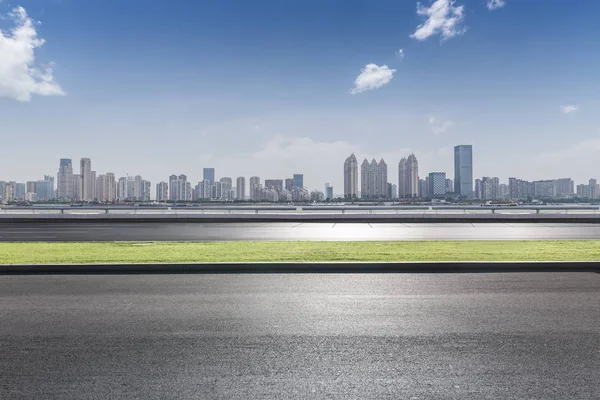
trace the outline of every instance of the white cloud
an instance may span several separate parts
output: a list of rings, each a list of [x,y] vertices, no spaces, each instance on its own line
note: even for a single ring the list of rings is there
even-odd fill
[[[65,94],[53,77],[52,64],[40,67],[36,66],[34,50],[44,45],[44,40],[38,37],[34,24],[23,7],[15,7],[8,16],[16,25],[8,32],[0,31],[0,97],[6,97],[21,101],[29,101],[33,94],[48,96]]]
[[[454,122],[449,120],[443,121],[439,121],[436,117],[432,116],[430,116],[429,121],[429,127],[430,129],[436,136],[444,133],[456,124]]]
[[[398,59],[403,60],[405,55],[403,49],[400,49],[395,53]]]
[[[355,81],[355,87],[349,93],[356,94],[365,91],[379,88],[387,84],[392,80],[395,69],[388,68],[387,65],[378,66],[372,63],[366,65],[358,76]]]
[[[560,107],[562,113],[566,114],[570,114],[579,111],[579,106],[577,105],[564,105]]]
[[[425,40],[433,35],[440,34],[444,40],[464,33],[466,29],[462,24],[464,17],[464,6],[454,6],[455,0],[437,0],[429,7],[424,6],[420,3],[417,3],[417,14],[425,18],[425,22],[418,26],[416,30],[410,37],[417,40]]]
[[[487,7],[489,10],[493,10],[501,8],[505,6],[505,1],[503,0],[487,0]]]

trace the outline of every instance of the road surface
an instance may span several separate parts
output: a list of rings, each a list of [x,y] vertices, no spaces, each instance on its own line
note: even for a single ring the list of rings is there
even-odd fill
[[[590,239],[600,239],[600,224],[528,223],[420,223],[403,224],[393,223],[224,223],[119,223],[78,222],[72,223],[0,223],[0,241],[216,241],[239,240],[336,240],[344,241],[389,240],[517,240],[540,239],[550,240],[569,239],[577,240]]]
[[[503,274],[413,274],[373,275],[285,274],[259,275],[0,276],[0,399],[17,399],[292,399],[597,399],[600,392],[600,273],[507,273]]]

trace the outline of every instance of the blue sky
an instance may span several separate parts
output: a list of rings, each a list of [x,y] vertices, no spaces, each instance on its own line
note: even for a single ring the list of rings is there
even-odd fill
[[[140,174],[155,183],[173,174],[185,173],[194,182],[202,179],[202,167],[216,167],[217,176],[279,178],[302,172],[311,190],[331,181],[337,194],[342,191],[342,165],[351,151],[359,158],[384,158],[389,166],[389,181],[396,182],[398,159],[414,151],[420,162],[420,175],[441,170],[452,176],[452,147],[457,144],[474,144],[475,175],[543,179],[571,176],[579,182],[597,176],[597,155],[600,150],[600,101],[599,2],[594,0],[503,0],[504,6],[490,10],[486,0],[423,1],[419,15],[416,1],[303,0],[221,1],[156,1],[0,0],[1,27],[5,44],[18,22],[8,14],[19,5],[25,10],[38,38],[45,39],[29,59],[0,45],[0,137],[5,150],[0,158],[0,180],[30,180],[57,171],[59,158],[92,157],[92,167],[100,173]],[[23,65],[52,77],[52,84],[41,87],[39,77],[27,82],[16,73]],[[445,6],[447,12],[434,14],[429,22],[448,29],[429,30],[426,21],[437,6]],[[366,69],[362,86],[355,87],[355,79]],[[52,62],[52,73],[43,68]]]

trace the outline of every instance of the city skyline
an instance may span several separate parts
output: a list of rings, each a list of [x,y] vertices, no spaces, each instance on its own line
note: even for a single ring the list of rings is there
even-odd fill
[[[309,1],[283,5],[271,0],[251,5],[236,0],[201,5],[187,1],[175,9],[159,1],[144,12],[144,18],[126,18],[139,12],[137,5],[111,0],[92,5],[87,2],[24,0],[20,9],[1,1],[2,40],[17,45],[0,47],[0,60],[11,63],[0,71],[22,71],[26,74],[0,77],[0,134],[10,149],[0,160],[0,171],[13,171],[11,178],[22,182],[36,178],[63,155],[83,154],[99,165],[110,165],[117,176],[141,173],[152,182],[164,180],[166,170],[195,172],[196,165],[207,165],[226,175],[269,176],[275,164],[283,177],[302,169],[307,187],[321,188],[324,179],[340,189],[344,184],[340,175],[320,176],[318,171],[335,171],[340,160],[353,152],[369,159],[397,160],[407,154],[416,153],[423,171],[452,171],[454,143],[472,143],[478,150],[474,160],[477,176],[520,177],[531,181],[541,176],[569,176],[581,183],[596,174],[595,154],[600,150],[600,115],[592,111],[599,106],[595,20],[600,4],[596,1],[545,1],[541,13],[535,2],[507,1],[505,7],[490,11],[481,0],[457,0],[454,7],[465,7],[457,34],[447,38],[439,29],[429,31],[419,28],[426,21],[417,12],[416,1],[385,1],[365,14],[366,1],[320,3]],[[24,46],[33,50],[30,58],[22,59],[19,54],[5,53]],[[31,29],[32,36],[13,35],[12,29]],[[388,179],[397,183],[396,169],[390,167]],[[178,151],[165,151],[169,143],[177,143]],[[108,21],[115,31],[98,28]],[[238,69],[240,56],[244,58],[243,69]],[[183,36],[180,26],[190,28]]]

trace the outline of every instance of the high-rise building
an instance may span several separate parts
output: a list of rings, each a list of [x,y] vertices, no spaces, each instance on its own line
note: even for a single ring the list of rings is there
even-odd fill
[[[484,177],[480,180],[480,196],[479,198],[483,200],[494,201],[500,199],[500,186],[498,177]]]
[[[26,194],[31,193],[35,194],[35,201],[49,201],[54,199],[54,177],[46,175],[43,180],[33,181],[28,181],[25,188]]]
[[[116,200],[116,186],[115,177],[113,173],[99,174],[96,179],[96,194],[99,202],[112,202]]]
[[[238,177],[236,180],[236,198],[239,200],[245,200],[246,189],[245,188],[245,177]]]
[[[73,190],[73,199],[77,201],[81,201],[81,196],[82,192],[81,185],[82,181],[81,180],[81,175],[77,174],[73,174],[73,184],[72,182]]]
[[[90,171],[91,187],[91,197],[92,201],[97,199],[96,190],[96,178],[97,176],[96,171]]]
[[[444,197],[446,192],[446,176],[445,172],[433,172],[429,173],[428,180],[429,185],[428,190],[429,197],[433,198],[437,198]]]
[[[345,161],[344,166],[344,197],[350,199],[358,197],[358,165],[357,160],[353,152]]]
[[[326,199],[330,199],[330,200],[334,198],[333,190],[333,186],[332,186],[328,183],[326,183],[325,186],[325,194],[324,194]]]
[[[401,159],[398,165],[398,194],[399,198],[412,198],[419,197],[420,189],[419,184],[418,165],[418,161],[415,155],[411,154],[406,158]]]
[[[454,190],[454,184],[452,179],[447,178],[446,181],[446,193],[452,193]]]
[[[122,201],[127,199],[128,198],[127,181],[128,181],[127,177],[120,177],[117,182],[117,200]]]
[[[189,201],[192,199],[192,195],[191,184],[188,185],[187,179],[186,175],[181,174],[180,176],[174,175],[169,176],[169,200],[174,201]]]
[[[208,181],[212,184],[211,185],[215,183],[215,169],[213,168],[203,168],[203,179],[204,181]]]
[[[73,186],[73,176],[72,159],[60,159],[60,164],[57,176],[57,193],[56,197],[62,201],[69,201],[74,199]]]
[[[232,178],[230,177],[222,177],[219,181],[221,184],[221,195],[220,199],[225,200],[231,200],[232,198],[231,194],[232,186]]]
[[[291,192],[294,186],[294,182],[293,178],[286,178],[285,181],[285,190],[289,191]]]
[[[467,199],[473,199],[473,170],[472,145],[459,145],[454,147],[454,173],[455,191],[458,195]]]
[[[534,190],[534,194],[536,198],[543,199],[555,198],[557,195],[556,185],[556,181],[552,180],[545,180],[541,181],[533,181]]]
[[[156,186],[156,201],[161,202],[165,202],[169,200],[169,196],[168,183],[163,181],[159,182]]]
[[[510,177],[508,187],[508,198],[512,200],[527,200],[535,198],[535,192],[534,183],[512,177]]]
[[[249,188],[250,200],[256,201],[261,200],[260,192],[262,188],[260,182],[260,178],[256,176],[254,176],[249,178]]]
[[[370,163],[365,159],[361,166],[361,197],[367,199],[375,199],[386,198],[387,194],[387,165],[382,158],[378,164],[374,158]]]
[[[429,198],[429,194],[428,179],[419,179],[419,193],[418,197],[425,199],[425,198]]]
[[[25,199],[25,184],[23,183],[16,183],[15,186],[15,200],[20,201],[26,200]]]
[[[266,179],[264,184],[267,189],[283,190],[284,186],[283,179]]]
[[[574,194],[574,181],[570,178],[562,178],[556,180],[556,185],[557,195],[562,197],[566,197],[570,196]]]
[[[481,187],[482,181],[481,179],[475,179],[474,192],[474,198],[479,200],[483,198],[482,189],[482,185]]]
[[[92,187],[95,186],[95,182],[92,181],[91,160],[88,158],[81,158],[80,163],[80,171],[81,187],[79,192],[79,198],[80,200],[88,202],[93,200],[92,193]]]
[[[293,187],[296,188],[302,188],[304,187],[303,178],[303,174],[293,174]]]

